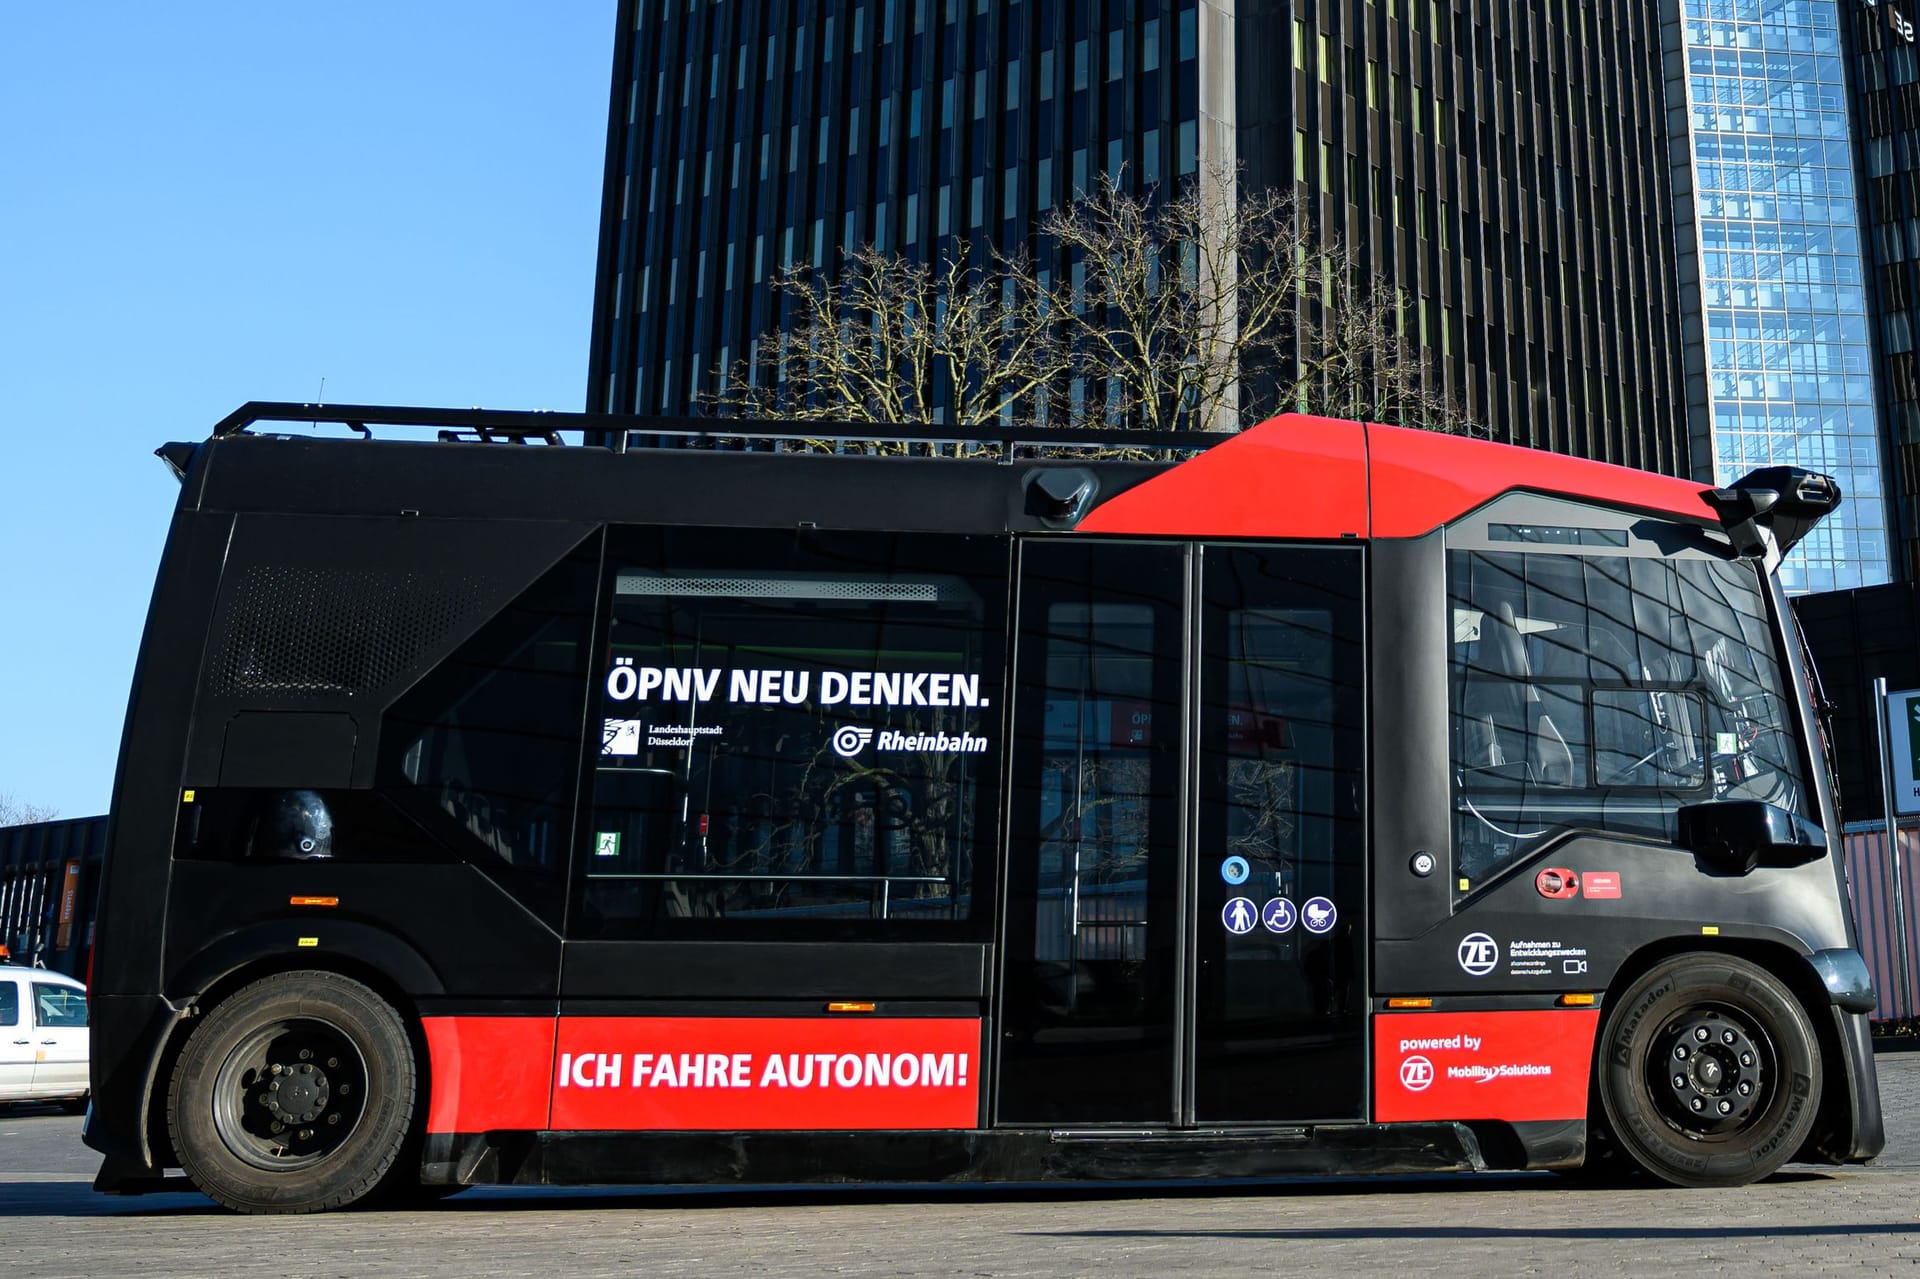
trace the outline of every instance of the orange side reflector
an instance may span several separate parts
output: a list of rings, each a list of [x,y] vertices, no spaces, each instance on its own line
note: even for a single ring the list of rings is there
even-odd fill
[[[302,896],[296,895],[289,898],[289,905],[297,907],[338,907],[339,899],[333,896]]]
[[[1570,993],[1560,996],[1556,1002],[1562,1007],[1593,1007],[1596,1002],[1596,996],[1591,993]]]
[[[875,1004],[871,1002],[832,1002],[827,1005],[826,1011],[830,1013],[872,1013],[875,1009]]]
[[[1432,998],[1389,998],[1386,1005],[1390,1009],[1430,1009],[1433,1005]]]

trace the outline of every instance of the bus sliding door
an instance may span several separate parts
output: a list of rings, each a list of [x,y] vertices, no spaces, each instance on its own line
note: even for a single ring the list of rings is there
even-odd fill
[[[1021,555],[997,1120],[1003,1123],[1188,1125],[1358,1118],[1362,1110],[1364,913],[1362,553],[1359,549],[1035,542]]]

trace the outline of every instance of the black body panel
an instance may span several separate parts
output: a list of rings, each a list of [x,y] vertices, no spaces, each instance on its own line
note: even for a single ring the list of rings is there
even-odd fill
[[[765,998],[832,1000],[983,1000],[987,994],[989,948],[983,944],[926,942],[914,943],[676,942],[613,942],[569,941],[565,973],[559,993],[566,1000],[716,999]]]
[[[1483,1166],[1477,1142],[1464,1124],[1360,1125],[1155,1135],[1017,1130],[934,1132],[681,1134],[677,1133],[464,1134],[430,1138],[423,1165],[425,1180],[446,1183],[548,1185],[627,1183],[652,1185],[1051,1182],[1088,1182],[1149,1179],[1270,1178],[1328,1174],[1401,1174],[1466,1171]]]

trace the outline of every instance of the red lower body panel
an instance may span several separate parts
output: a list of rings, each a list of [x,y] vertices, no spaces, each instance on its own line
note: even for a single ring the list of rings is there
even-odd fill
[[[1598,1010],[1543,1010],[1385,1014],[1373,1019],[1375,1119],[1380,1122],[1435,1120],[1503,1120],[1515,1122],[1584,1119],[1588,1113],[1588,1090]]]
[[[977,1019],[846,1017],[822,1018],[565,1017],[558,1020],[484,1017],[428,1018],[426,1024],[434,1080],[428,1130],[437,1133],[551,1129],[561,1131],[713,1131],[964,1129],[979,1125],[979,1059],[981,1024]]]
[[[459,1016],[423,1018],[432,1082],[427,1130],[431,1133],[506,1131],[535,1131],[547,1128],[554,1055],[555,1022],[551,1017],[505,1017]]]

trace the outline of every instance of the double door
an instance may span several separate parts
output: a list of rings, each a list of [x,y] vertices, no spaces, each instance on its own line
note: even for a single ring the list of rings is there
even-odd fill
[[[1356,1119],[1364,1115],[1366,910],[1364,557],[1360,547],[1157,544],[1043,540],[1023,545],[1019,562],[1013,756],[994,1120],[1000,1124],[1194,1126]]]

